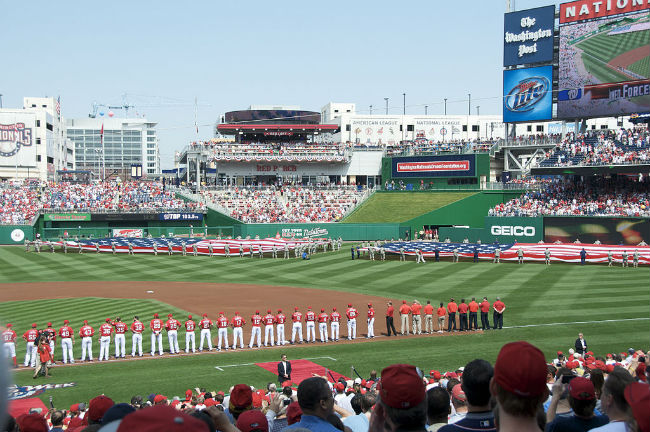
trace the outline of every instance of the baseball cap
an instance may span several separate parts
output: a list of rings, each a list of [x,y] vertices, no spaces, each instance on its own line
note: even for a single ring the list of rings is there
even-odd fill
[[[235,311],[235,315],[239,315],[239,311]]]
[[[16,422],[18,425],[21,431],[36,432],[48,432],[49,430],[47,423],[44,417],[39,414],[34,413],[30,414],[23,414],[16,418]]]
[[[49,327],[53,326],[52,325],[52,322],[48,322],[47,325]]]
[[[593,383],[589,379],[582,377],[576,377],[569,382],[568,387],[569,393],[573,399],[580,400],[591,400],[595,399],[595,391]]]
[[[632,382],[624,390],[624,398],[631,407],[633,416],[637,423],[638,427],[641,432],[650,432],[650,410],[647,409],[650,404],[650,388],[647,384],[636,382]]]
[[[266,418],[262,412],[256,409],[243,412],[237,419],[236,425],[239,430],[243,432],[250,432],[256,430],[264,431],[264,432],[268,431],[268,422]]]
[[[7,328],[11,328],[12,326],[12,324],[11,323],[7,323],[6,326]]]
[[[298,307],[295,307],[294,310],[297,311],[298,309]]]
[[[72,412],[79,412],[79,404],[74,404],[70,406],[69,411]]]
[[[405,304],[407,303],[406,300],[403,300],[402,303]]]
[[[258,309],[257,311],[256,309],[255,314],[259,314],[260,313]]]
[[[161,403],[167,400],[167,398],[163,395],[159,394],[154,397],[154,403],[157,404]]]
[[[288,405],[286,413],[287,419],[287,425],[291,425],[300,421],[303,413],[300,407],[298,402],[293,402]]]
[[[130,404],[124,403],[114,404],[110,409],[108,409],[102,418],[102,424],[106,425],[107,424],[116,420],[120,420],[135,410]]]
[[[32,325],[32,328],[36,328],[37,326],[36,322],[35,324],[34,322]]]
[[[612,373],[614,371],[615,365],[613,364],[610,364],[606,365],[606,372],[608,373]]]
[[[66,319],[62,322],[65,324],[69,324],[69,320],[67,319]]]
[[[90,400],[89,405],[88,414],[88,418],[93,421],[98,422],[101,420],[104,415],[114,404],[113,400],[108,397],[104,395],[100,395]]]
[[[332,310],[335,311],[338,309],[335,307],[333,307]]]
[[[345,390],[345,385],[343,383],[339,382],[337,383],[336,384],[336,390],[341,391]]]
[[[563,352],[561,351],[557,351],[557,355],[560,356],[558,355],[563,355]]]
[[[241,410],[243,409],[250,408],[252,404],[252,391],[249,385],[243,384],[238,384],[232,389],[230,396],[230,403],[231,407]]]
[[[191,389],[187,389],[185,393],[186,399],[187,400],[191,399],[192,393],[193,393]]]
[[[174,314],[170,313],[168,314],[168,318],[171,318],[173,315]]]
[[[456,384],[452,389],[452,397],[457,400],[460,401],[465,402],[467,399],[465,394],[462,388],[461,384]]]
[[[415,366],[404,364],[394,364],[381,371],[381,380],[378,386],[378,390],[382,401],[392,408],[403,409],[410,408],[418,405],[424,400],[426,395],[424,384],[415,367]]]
[[[529,343],[524,341],[519,341],[506,344],[501,349],[498,355],[494,368],[494,380],[504,389],[519,396],[528,398],[538,396],[544,393],[549,388],[546,386],[547,366],[543,353],[537,348]]]
[[[348,307],[352,307],[352,304],[350,303],[348,303]]]
[[[87,319],[86,321],[85,319],[83,322],[84,325],[87,325],[88,323]]]
[[[157,313],[155,313],[153,314],[154,318],[159,318],[159,314]]]
[[[202,317],[207,317],[207,313],[203,313]]]
[[[430,372],[430,376],[434,379],[439,381],[442,376],[440,372],[436,370],[432,370]]]
[[[280,313],[282,312],[282,309],[278,309],[277,312]]]
[[[152,407],[139,410],[124,417],[117,431],[120,432],[127,432],[136,430],[140,432],[158,432],[161,430],[172,432],[208,432],[208,426],[202,421],[192,417],[170,406],[164,405],[157,405]]]
[[[268,309],[267,312],[269,315],[271,313],[271,309]]]
[[[192,319],[192,315],[190,313],[188,316],[188,319]]]
[[[321,312],[325,312],[325,309],[323,308],[321,308]]]
[[[107,323],[111,321],[111,320],[112,319],[108,318],[105,320]]]

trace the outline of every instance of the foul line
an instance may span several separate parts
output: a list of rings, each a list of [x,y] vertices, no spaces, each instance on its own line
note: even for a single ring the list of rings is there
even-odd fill
[[[510,326],[504,326],[503,329],[536,327],[549,326],[567,325],[574,324],[590,324],[603,323],[620,322],[629,321],[650,320],[650,317],[643,317],[639,318],[633,318],[611,319],[604,320],[584,321],[566,322],[552,323],[532,324],[528,325]]]
[[[221,368],[246,366],[254,365],[257,363],[241,363],[239,364],[224,365],[218,366],[213,367],[219,371],[223,371],[223,369]],[[338,361],[335,358],[327,356],[322,356],[320,357],[304,358],[301,360],[306,360],[325,359],[329,359],[333,361]]]

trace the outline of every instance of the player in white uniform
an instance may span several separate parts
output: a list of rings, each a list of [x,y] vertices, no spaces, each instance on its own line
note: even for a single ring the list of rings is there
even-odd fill
[[[100,326],[100,348],[99,361],[105,360],[108,361],[109,357],[110,346],[111,336],[113,332],[113,327],[111,323],[111,319],[107,318],[105,323]]]
[[[174,318],[170,312],[168,315],[168,320],[165,325],[167,332],[169,345],[171,354],[179,354],[178,335],[178,329],[180,326],[180,322]]]
[[[132,357],[136,357],[136,351],[141,358],[143,356],[142,349],[142,334],[144,330],[144,324],[139,320],[138,316],[134,316],[133,322],[131,326],[132,336]]]
[[[261,330],[262,318],[259,313],[259,310],[256,310],[255,314],[251,318],[252,327],[251,336],[249,344],[249,348],[253,347],[255,340],[257,341],[257,347],[260,348],[261,346]],[[260,248],[261,251],[261,245]]]
[[[242,327],[245,325],[245,321],[243,317],[238,314],[240,313],[236,311],[234,316],[231,322],[233,329],[233,344],[232,346],[233,350],[236,349],[237,344],[237,340],[239,340],[241,350],[244,348],[243,339],[243,331]]]
[[[334,341],[338,341],[339,339],[340,323],[341,316],[339,312],[338,314],[336,307],[334,307],[331,314],[330,315],[330,319],[331,325],[330,323],[331,333],[331,340]]]
[[[16,353],[15,347],[16,337],[17,336],[15,332],[12,328],[12,324],[8,323],[6,326],[6,330],[2,333],[2,340],[4,344],[4,350],[6,357],[10,357],[12,360],[14,368],[18,367],[17,366]]]
[[[69,320],[66,319],[63,326],[59,330],[59,336],[61,339],[61,345],[63,356],[63,363],[74,363],[73,347],[74,341],[74,333],[72,329],[69,325]]]
[[[298,334],[299,339],[299,343],[303,343],[302,324],[302,314],[296,306],[294,312],[292,315],[292,319],[293,323],[292,328],[292,333],[291,344],[294,344],[296,339],[296,334]]]
[[[115,331],[115,357],[125,358],[125,334],[128,329],[127,324],[122,321],[120,317],[116,317],[116,320],[113,324]]]
[[[348,340],[356,339],[356,318],[358,314],[357,310],[351,306],[353,305],[348,303],[348,308],[346,311],[347,320],[348,336]]]
[[[286,316],[282,313],[282,309],[278,309],[277,312],[278,312],[275,318],[276,323],[277,323],[276,327],[277,337],[277,346],[284,345],[287,343],[285,337],[285,326]]]
[[[263,318],[263,324],[265,325],[265,329],[264,346],[269,346],[269,340],[270,342],[270,346],[276,345],[274,343],[274,325],[276,320],[272,313],[271,314],[271,309],[267,309],[267,314]]]
[[[316,316],[312,309],[310,305],[305,315],[306,329],[306,339],[307,343],[312,342],[310,343],[315,343],[315,326]]]
[[[218,329],[218,341],[217,350],[221,352],[222,345],[224,345],[226,350],[230,349],[229,348],[228,337],[228,333],[229,321],[227,317],[225,317],[224,312],[219,312],[219,317],[216,322]]]
[[[196,352],[195,339],[195,330],[196,324],[194,320],[192,319],[192,315],[190,314],[187,321],[185,321],[184,326],[186,331],[185,335],[185,339],[186,345],[185,352],[189,354],[190,348],[191,344],[191,350],[194,354]]]
[[[213,348],[212,345],[211,330],[210,330],[213,325],[212,321],[207,318],[207,314],[205,312],[202,319],[199,323],[199,328],[201,329],[201,333],[199,351],[203,351],[204,341],[207,341],[207,345],[210,352]]]
[[[318,316],[319,327],[320,343],[328,343],[328,328],[327,324],[329,316],[322,307],[321,312]]]

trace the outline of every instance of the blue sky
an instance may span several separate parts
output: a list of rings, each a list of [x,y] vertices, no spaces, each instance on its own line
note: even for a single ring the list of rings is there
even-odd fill
[[[402,113],[402,93],[406,93],[406,113],[423,113],[427,104],[429,114],[443,113],[443,99],[448,97],[447,112],[453,114],[467,113],[469,92],[472,96],[472,114],[479,105],[481,114],[499,114],[502,82],[502,34],[506,0],[404,1],[291,1],[269,2],[255,1],[117,1],[13,2],[3,5],[4,64],[0,86],[4,107],[21,107],[23,96],[60,96],[65,118],[87,117],[94,101],[107,105],[120,105],[125,92],[133,110],[158,123],[162,168],[171,168],[174,152],[196,138],[194,126],[194,98],[198,98],[199,138],[210,138],[219,115],[227,111],[246,108],[251,104],[287,104],[317,111],[329,101],[357,103],[357,112],[385,112],[384,98],[389,97],[390,113]],[[560,2],[536,0],[516,0],[517,11]],[[124,116],[123,111],[115,110],[115,116]]]

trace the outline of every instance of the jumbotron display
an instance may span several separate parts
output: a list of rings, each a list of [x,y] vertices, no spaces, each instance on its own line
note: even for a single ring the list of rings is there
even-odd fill
[[[650,111],[650,18],[649,5],[637,3],[637,7],[617,8],[618,3],[626,3],[629,7],[633,2],[612,2],[612,7],[608,8],[605,2],[580,1],[562,4],[560,8],[560,25],[559,70],[557,117],[567,119],[629,114]]]

